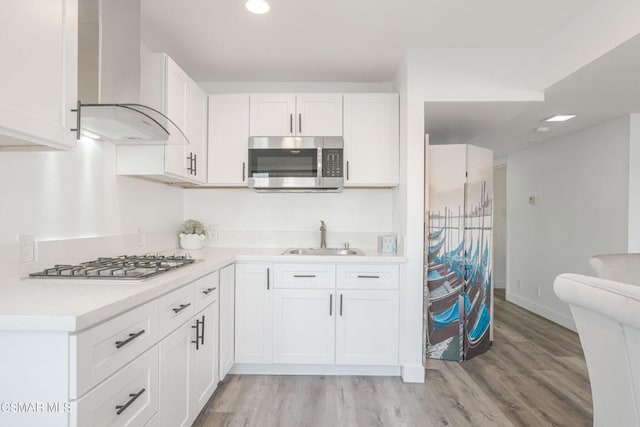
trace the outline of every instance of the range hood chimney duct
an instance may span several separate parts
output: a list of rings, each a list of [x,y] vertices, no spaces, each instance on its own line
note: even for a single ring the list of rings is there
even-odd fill
[[[140,0],[79,0],[78,85],[80,122],[78,137],[82,134],[108,140],[118,144],[189,144],[186,136],[172,121],[161,112],[140,103],[140,64],[141,60],[140,25]]]

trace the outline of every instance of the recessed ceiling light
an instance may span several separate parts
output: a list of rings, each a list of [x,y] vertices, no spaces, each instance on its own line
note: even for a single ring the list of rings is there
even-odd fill
[[[550,128],[548,127],[537,127],[536,129],[535,127],[535,132],[540,133],[549,132],[550,130]]]
[[[555,115],[553,116],[548,118],[543,120],[543,121],[548,122],[563,122],[571,119],[577,116],[575,115]]]
[[[270,8],[269,4],[264,0],[248,0],[245,5],[247,9],[251,12],[255,14],[264,14],[268,12]]]

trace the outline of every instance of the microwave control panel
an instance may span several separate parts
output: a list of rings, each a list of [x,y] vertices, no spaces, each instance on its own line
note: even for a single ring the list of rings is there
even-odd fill
[[[343,149],[335,149],[325,148],[322,153],[323,161],[323,177],[343,177]]]

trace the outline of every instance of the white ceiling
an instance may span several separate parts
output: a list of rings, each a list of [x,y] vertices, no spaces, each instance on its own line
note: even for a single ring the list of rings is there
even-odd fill
[[[506,47],[538,47],[544,44],[585,9],[597,4],[599,0],[549,0],[527,1],[499,0],[468,1],[460,0],[269,0],[272,9],[267,15],[254,15],[246,11],[243,0],[142,0],[142,40],[152,51],[166,51],[197,81],[353,81],[357,82],[390,81],[407,48]]]
[[[409,48],[456,48],[469,47],[554,49],[554,40],[567,38],[566,30],[582,24],[581,17],[597,16],[603,4],[598,0],[540,0],[536,1],[492,0],[476,1],[444,0],[269,0],[271,11],[264,16],[247,13],[243,0],[142,0],[142,41],[150,50],[167,52],[198,82],[387,82],[392,80],[401,60]],[[494,149],[497,158],[529,147],[533,144],[551,140],[621,115],[640,111],[640,38],[636,37],[545,90],[545,102],[451,102],[425,102],[425,125],[433,143],[472,143]],[[562,112],[577,113],[578,118],[562,124],[542,124],[540,119]],[[535,133],[532,129],[542,125],[552,128],[547,134]]]

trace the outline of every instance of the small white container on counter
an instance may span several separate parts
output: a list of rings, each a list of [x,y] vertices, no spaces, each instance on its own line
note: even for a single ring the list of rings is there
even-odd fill
[[[384,255],[397,255],[397,236],[394,234],[386,234],[378,236],[378,253]]]

